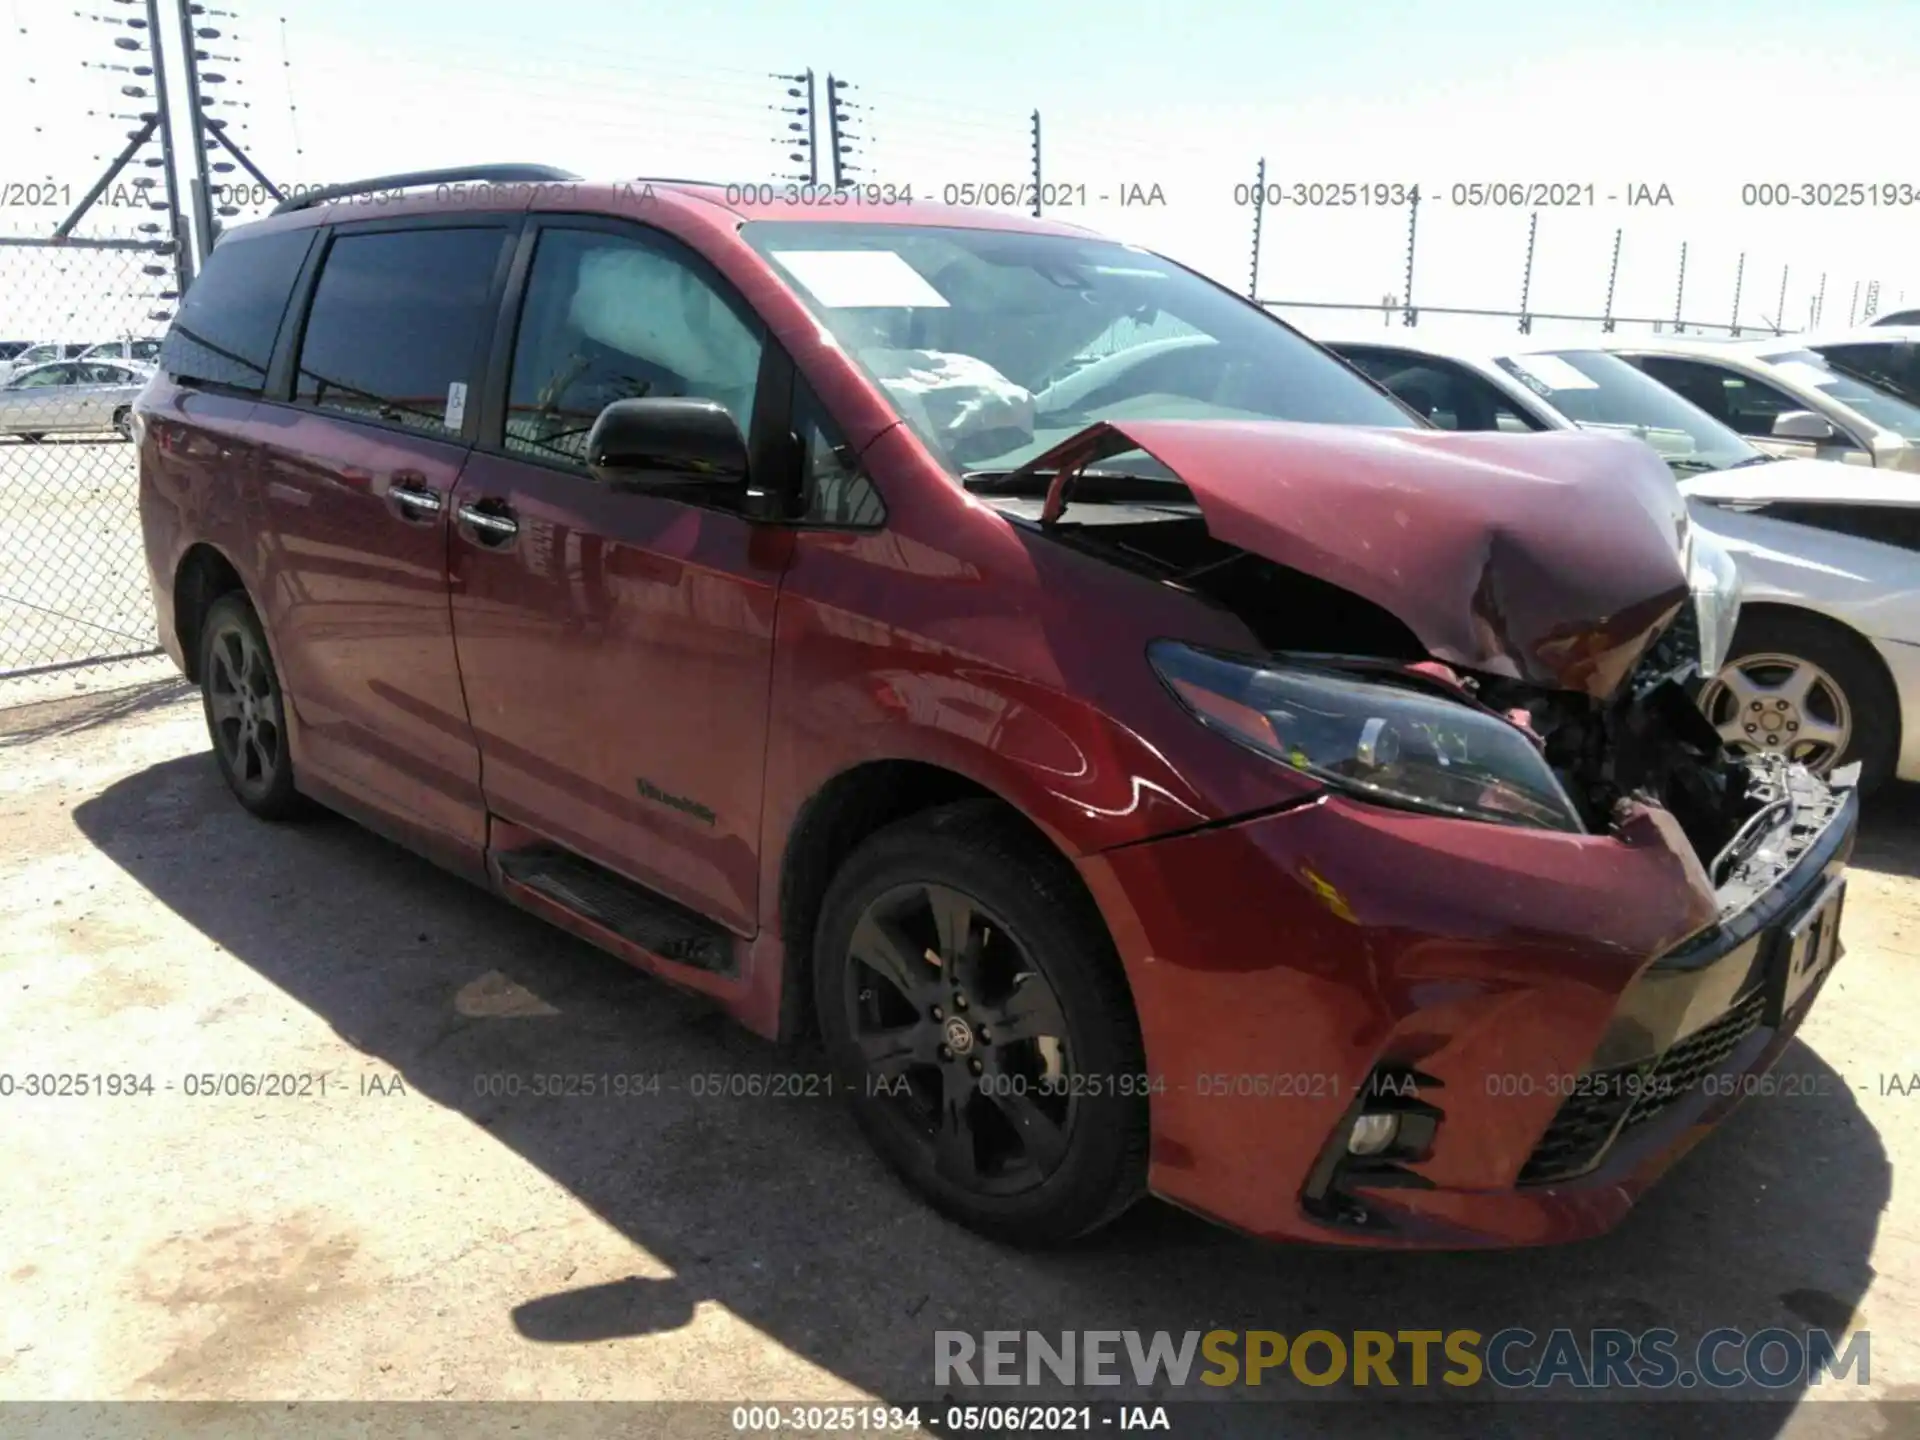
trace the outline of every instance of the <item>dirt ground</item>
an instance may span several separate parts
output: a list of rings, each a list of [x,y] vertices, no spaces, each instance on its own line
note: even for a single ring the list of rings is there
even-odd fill
[[[1808,1094],[1750,1100],[1606,1239],[1563,1249],[1487,1255],[1392,1255],[1265,1247],[1152,1203],[1085,1245],[1044,1257],[1007,1252],[944,1223],[901,1191],[830,1100],[714,1098],[685,1083],[633,1099],[507,1098],[492,1077],[591,1072],[691,1077],[774,1072],[792,1063],[719,1016],[339,819],[278,828],[251,821],[220,788],[192,692],[167,678],[0,708],[0,1071],[153,1075],[154,1094],[0,1099],[0,1399],[800,1400],[932,1397],[935,1330],[1498,1329],[1857,1327],[1871,1332],[1871,1378],[1752,1408],[1727,1402],[1701,1430],[1740,1435],[1912,1435],[1920,1394],[1920,1197],[1920,1088],[1920,787],[1871,804],[1849,894],[1845,960],[1780,1070],[1819,1079]],[[1364,1404],[1347,1396],[1289,1420],[1286,1434],[1662,1434],[1624,1405],[1497,1406],[1506,1419]],[[292,1097],[192,1095],[193,1077],[241,1073],[302,1076]],[[1261,1405],[1217,1406],[1239,1434],[1279,1433]]]

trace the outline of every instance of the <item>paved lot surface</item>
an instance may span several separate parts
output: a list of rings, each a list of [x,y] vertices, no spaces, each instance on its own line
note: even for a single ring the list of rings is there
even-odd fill
[[[1337,1395],[1286,1417],[1289,1435],[1912,1435],[1920,1387],[1920,1234],[1920,791],[1900,791],[1873,808],[1850,895],[1846,960],[1783,1067],[1811,1094],[1751,1100],[1606,1240],[1518,1254],[1399,1256],[1266,1248],[1151,1203],[1081,1248],[1046,1256],[1013,1255],[941,1222],[896,1188],[831,1101],[705,1097],[729,1075],[773,1072],[793,1063],[708,1011],[341,820],[271,828],[246,818],[218,785],[192,695],[169,681],[0,710],[0,1071],[152,1074],[151,1096],[0,1099],[0,1399],[931,1399],[936,1329],[1501,1329],[1863,1326],[1871,1331],[1871,1379],[1751,1409],[1726,1402],[1676,1428],[1622,1404],[1395,1410]],[[661,1091],[629,1100],[503,1097],[489,1077],[559,1073],[657,1074]],[[294,1098],[189,1096],[189,1077],[242,1073],[326,1078]],[[1250,1403],[1215,1412],[1231,1434],[1283,1434],[1274,1414]],[[520,1434],[565,1428],[551,1415]]]

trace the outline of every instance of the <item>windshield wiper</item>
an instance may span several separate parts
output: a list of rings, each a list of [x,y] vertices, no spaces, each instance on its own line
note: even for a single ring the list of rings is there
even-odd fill
[[[1728,470],[1734,470],[1778,461],[1786,457],[1778,455],[1761,452],[1724,468]]]
[[[1185,487],[1176,479],[1145,476],[1133,472],[1090,468],[1076,472],[1073,496],[1075,502],[1119,502],[1132,500],[1185,501]],[[1058,471],[1020,469],[1011,471],[970,471],[962,474],[962,482],[969,492],[992,495],[1045,497]]]
[[[1688,473],[1716,472],[1721,468],[1707,461],[1695,459],[1670,459],[1666,462],[1671,469]]]

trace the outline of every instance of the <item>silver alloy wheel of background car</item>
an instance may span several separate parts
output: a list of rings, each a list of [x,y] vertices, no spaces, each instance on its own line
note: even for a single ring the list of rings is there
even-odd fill
[[[122,440],[131,442],[133,436],[132,432],[131,413],[130,409],[122,408],[113,415],[113,428]]]
[[[1783,754],[1824,775],[1848,749],[1853,730],[1852,708],[1845,690],[1825,669],[1802,656],[1759,651],[1738,657],[1700,692],[1700,707],[1730,747],[1746,753]]]

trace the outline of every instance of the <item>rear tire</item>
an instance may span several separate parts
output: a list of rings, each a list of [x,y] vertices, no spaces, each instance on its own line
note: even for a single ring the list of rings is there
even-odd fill
[[[122,441],[131,442],[133,438],[131,422],[131,410],[124,407],[115,412],[112,421],[112,428]]]
[[[844,862],[825,894],[813,951],[816,1011],[829,1062],[871,1144],[891,1168],[939,1211],[982,1234],[1015,1245],[1042,1246],[1068,1241],[1113,1220],[1145,1192],[1149,1115],[1142,1043],[1128,989],[1102,920],[1066,862],[990,802],[964,802],[903,820],[871,836]]]
[[[38,444],[42,442],[44,438],[44,432],[32,432],[30,433],[22,433],[18,436],[22,442],[29,444]]]
[[[234,591],[214,600],[201,627],[199,663],[204,710],[218,768],[230,791],[250,813],[264,820],[283,821],[305,814],[310,806],[296,789],[285,720],[286,702],[261,623],[245,593]]]
[[[1744,616],[1737,629],[1727,666],[1702,690],[1699,704],[1730,746],[1747,751],[1789,753],[1823,774],[1858,760],[1862,766],[1859,788],[1864,795],[1886,783],[1897,764],[1902,720],[1898,695],[1868,643],[1838,624],[1807,612],[1768,610]]]

